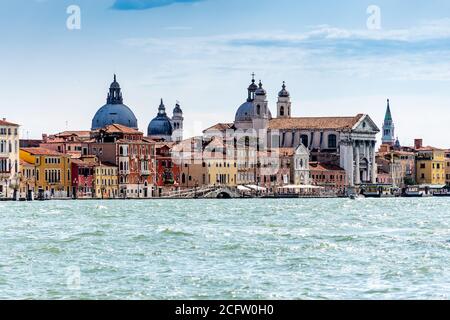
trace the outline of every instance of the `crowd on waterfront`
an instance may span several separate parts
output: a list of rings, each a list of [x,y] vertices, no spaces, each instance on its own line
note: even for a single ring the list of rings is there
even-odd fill
[[[192,190],[226,187],[242,196],[288,196],[292,195],[315,196],[345,196],[352,193],[377,196],[414,195],[444,195],[450,184],[450,150],[423,145],[422,139],[416,139],[413,146],[402,146],[396,136],[389,99],[381,131],[367,114],[360,114],[350,117],[293,117],[290,95],[284,83],[278,95],[277,116],[273,118],[267,102],[267,93],[261,82],[257,86],[254,76],[249,87],[247,100],[238,107],[234,123],[219,123],[205,130],[202,136],[183,138],[184,117],[180,104],[176,102],[172,118],[167,115],[162,99],[156,117],[150,121],[146,135],[138,129],[138,123],[131,109],[124,104],[120,86],[115,77],[107,96],[107,103],[98,110],[93,119],[91,130],[66,131],[55,134],[43,134],[41,140],[20,139],[19,125],[5,120],[0,120],[0,199],[26,200],[39,199],[110,199],[163,197]],[[376,149],[377,135],[382,131],[381,145]]]

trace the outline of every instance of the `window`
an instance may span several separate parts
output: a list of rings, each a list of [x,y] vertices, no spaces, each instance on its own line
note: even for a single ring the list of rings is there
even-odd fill
[[[259,105],[257,105],[257,115],[260,115],[261,113],[261,106]]]
[[[284,116],[285,113],[284,108],[282,105],[280,108],[280,116]]]
[[[421,169],[425,169],[426,167],[425,163],[421,163],[420,166]]]
[[[309,145],[309,137],[306,135],[301,135],[300,140],[302,144],[306,147],[310,146]]]
[[[335,134],[332,134],[328,135],[328,147],[329,149],[333,149],[337,148],[337,138]]]

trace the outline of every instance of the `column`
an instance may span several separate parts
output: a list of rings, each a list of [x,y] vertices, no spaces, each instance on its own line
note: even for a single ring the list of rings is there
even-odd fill
[[[355,159],[356,163],[355,172],[356,179],[355,180],[355,184],[357,184],[357,185],[361,183],[360,170],[360,154],[359,141],[356,141],[354,145],[355,153]]]
[[[372,168],[372,172],[371,179],[372,177],[372,182],[374,185],[377,181],[376,182],[377,176],[377,166],[376,162],[375,141],[372,141],[371,144],[371,151],[372,165],[371,170]]]

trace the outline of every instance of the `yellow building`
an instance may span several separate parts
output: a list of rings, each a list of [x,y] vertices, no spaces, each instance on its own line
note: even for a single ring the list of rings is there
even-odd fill
[[[207,145],[206,143],[203,153],[203,165],[205,169],[205,179],[208,185],[237,186],[237,178],[238,172],[237,163],[234,145],[232,143],[228,144],[223,140],[219,138],[213,138]]]
[[[183,188],[191,188],[205,186],[221,185],[226,186],[236,186],[238,170],[234,147],[229,146],[220,139],[215,138],[210,141],[201,145],[194,139],[189,139],[174,147],[176,151],[175,159],[176,163],[180,165],[180,186]]]
[[[446,185],[446,164],[445,151],[443,150],[431,147],[422,147],[417,149],[416,150],[416,180],[418,184],[425,185]]]
[[[48,199],[53,198],[66,198],[71,196],[71,160],[70,155],[63,154],[55,151],[42,148],[20,148],[20,159],[25,163],[33,165],[35,170],[34,175],[35,183],[33,191],[35,195],[35,197]]]
[[[20,198],[24,199],[33,200],[34,196],[34,192],[36,188],[36,166],[34,163],[30,163],[20,159]]]
[[[94,185],[96,197],[100,199],[111,199],[118,198],[119,189],[118,180],[118,167],[112,164],[106,163],[101,163],[95,167],[94,174]]]
[[[450,150],[446,150],[445,155],[445,169],[446,181],[446,185],[450,187]]]

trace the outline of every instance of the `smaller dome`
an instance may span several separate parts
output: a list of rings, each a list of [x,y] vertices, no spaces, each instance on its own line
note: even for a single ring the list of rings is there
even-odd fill
[[[171,121],[167,115],[165,109],[162,98],[161,103],[159,107],[159,111],[157,115],[150,123],[148,127],[148,136],[151,137],[172,136],[173,130],[172,126]]]
[[[278,96],[281,97],[290,97],[290,93],[286,90],[286,86],[284,81],[283,83],[282,89],[279,93]]]
[[[259,83],[259,87],[256,91],[255,94],[259,96],[265,96],[267,93],[265,89],[264,89],[261,80]]]
[[[151,121],[148,127],[148,136],[171,136],[173,132],[172,126],[170,120],[166,117],[161,117],[159,116],[157,117]]]

